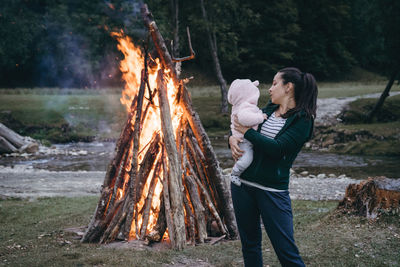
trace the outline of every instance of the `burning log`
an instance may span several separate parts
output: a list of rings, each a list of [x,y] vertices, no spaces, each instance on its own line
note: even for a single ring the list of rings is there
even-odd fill
[[[218,226],[218,235],[233,239],[237,237],[237,233],[229,191],[224,180],[218,161],[198,116],[193,110],[190,97],[182,81],[177,78],[170,55],[151,15],[145,5],[142,9],[145,24],[149,30],[159,58],[151,59],[140,50],[134,47],[129,38],[120,33],[113,34],[120,42],[119,47],[126,57],[121,63],[121,70],[127,83],[123,99],[128,108],[129,115],[125,126],[116,145],[115,156],[106,173],[99,202],[93,217],[81,242],[94,242],[107,243],[117,239],[131,240],[132,239],[145,240],[149,243],[169,239],[173,248],[182,249],[187,244],[204,243],[212,234],[209,225]]]
[[[174,132],[171,119],[166,87],[164,83],[163,71],[162,69],[158,71],[157,79],[157,83],[159,91],[159,96],[161,120],[162,131],[164,135],[164,141],[168,157],[168,167],[169,173],[168,178],[168,185],[170,190],[172,219],[173,221],[171,225],[167,223],[170,235],[173,247],[180,249],[182,249],[185,244],[185,239],[184,230],[185,224],[184,220],[182,192],[182,172],[180,168],[180,164],[174,136]]]

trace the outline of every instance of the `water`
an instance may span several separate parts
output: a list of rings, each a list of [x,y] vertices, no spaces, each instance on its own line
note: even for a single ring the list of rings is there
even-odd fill
[[[38,169],[44,169],[54,171],[106,171],[106,168],[113,158],[115,146],[115,142],[94,142],[92,143],[75,143],[55,145],[47,154],[43,154],[26,157],[0,157],[0,165],[11,167],[17,165],[31,166]],[[364,179],[371,176],[385,176],[391,178],[400,178],[399,165],[400,167],[400,157],[363,156],[345,155],[340,155],[331,153],[313,152],[300,152],[292,167],[298,172],[306,170],[311,174],[317,174],[321,173],[338,175],[345,174],[350,177],[357,179]],[[219,139],[217,140],[212,140],[214,150],[220,162],[221,168],[229,168],[233,166],[233,160],[229,149],[228,149],[226,140]]]
[[[47,153],[26,157],[0,157],[0,165],[10,167],[16,165],[22,165],[31,166],[37,169],[44,169],[52,171],[106,171],[108,165],[113,158],[115,145],[115,142],[106,142],[102,143],[98,142],[94,142],[90,143],[80,143],[58,144],[52,146]]]

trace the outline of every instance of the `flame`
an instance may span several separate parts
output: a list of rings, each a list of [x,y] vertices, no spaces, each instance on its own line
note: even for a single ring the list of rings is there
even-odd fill
[[[123,53],[124,58],[120,63],[120,68],[125,85],[120,101],[126,108],[129,113],[132,101],[138,93],[141,81],[141,73],[144,68],[144,55],[141,49],[133,44],[132,40],[122,32],[112,32],[111,35],[117,39],[118,43],[117,47]],[[143,106],[142,110],[149,106],[142,123],[140,135],[139,155],[137,155],[139,164],[141,163],[146,152],[149,146],[147,145],[151,140],[154,133],[159,131],[162,135],[158,93],[151,97],[148,89],[146,86],[143,102]],[[170,109],[175,136],[178,127],[183,116],[183,108],[175,103],[176,98],[179,88],[179,83],[169,76],[170,70],[164,69],[164,77]],[[148,232],[152,230],[156,224],[160,207],[160,201],[163,185],[162,187],[163,172],[160,170],[152,200],[148,225],[146,231]],[[157,71],[163,68],[158,58],[153,61],[157,64],[148,69],[148,80],[152,93],[157,87]],[[151,180],[155,170],[155,163],[149,174],[144,187],[142,196],[136,205],[135,210],[140,211],[145,203]],[[143,214],[138,214],[137,228],[133,219],[129,236],[131,240],[137,236],[136,229],[140,231],[143,218]],[[118,190],[117,198],[121,199],[126,191],[126,186],[129,180],[129,175],[125,175],[123,188]],[[131,125],[134,125],[135,118],[132,118]],[[161,155],[161,151],[157,156],[155,162]],[[153,105],[149,102],[152,97]]]

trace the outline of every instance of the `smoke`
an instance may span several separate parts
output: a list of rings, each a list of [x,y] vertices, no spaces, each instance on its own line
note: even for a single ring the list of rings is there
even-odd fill
[[[134,39],[142,39],[146,34],[141,17],[140,10],[143,0],[133,0],[116,3],[109,1],[100,2],[99,9],[104,17],[104,23],[95,28],[88,22],[87,27],[93,27],[89,29],[77,23],[69,16],[63,17],[57,16],[58,13],[50,11],[43,19],[43,23],[47,36],[39,41],[41,49],[38,53],[36,61],[36,84],[41,87],[59,87],[62,94],[70,94],[69,89],[74,88],[86,89],[123,88],[121,73],[119,69],[119,63],[123,56],[117,49],[117,43],[110,35],[110,31],[123,30]],[[89,125],[94,129],[99,136],[108,135],[117,128],[115,124],[123,124],[108,121],[104,119],[93,119],[89,114],[94,114],[92,108],[100,108],[97,106],[93,107],[89,104],[71,104],[65,101],[70,101],[67,96],[60,96],[47,103],[46,109],[60,112],[64,115],[64,119],[71,128]],[[103,101],[106,105],[102,108],[108,115],[117,110],[121,104],[117,101],[115,96],[104,95]],[[84,115],[80,116],[76,114],[88,114],[88,118]],[[97,31],[96,34],[91,33],[92,29]]]
[[[106,1],[95,4],[96,9],[93,13],[98,25],[94,25],[90,14],[79,13],[78,7],[64,10],[59,6],[53,9],[49,8],[49,13],[44,16],[42,24],[47,35],[40,40],[39,51],[37,52],[35,74],[36,79],[35,84],[41,87],[85,88],[121,87],[121,76],[118,65],[121,55],[117,49],[115,42],[109,32],[122,30],[135,39],[143,38],[145,32],[139,11],[143,0],[131,0],[115,3]],[[86,25],[84,16],[88,16]]]

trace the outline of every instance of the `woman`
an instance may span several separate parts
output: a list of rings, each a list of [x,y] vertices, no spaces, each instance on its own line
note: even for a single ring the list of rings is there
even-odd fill
[[[243,126],[236,122],[235,129],[244,134],[244,138],[253,143],[254,155],[253,162],[240,176],[241,186],[231,183],[232,196],[235,214],[241,240],[245,266],[262,266],[260,215],[270,240],[282,266],[304,266],[293,237],[293,220],[290,199],[288,189],[290,170],[292,164],[304,143],[311,138],[313,131],[313,123],[316,113],[316,102],[318,90],[314,76],[308,73],[302,73],[298,68],[284,68],[275,75],[271,88],[269,89],[270,101],[263,111],[268,117],[256,130]],[[231,135],[229,141],[233,158],[237,160],[243,154],[238,145],[241,140]]]

